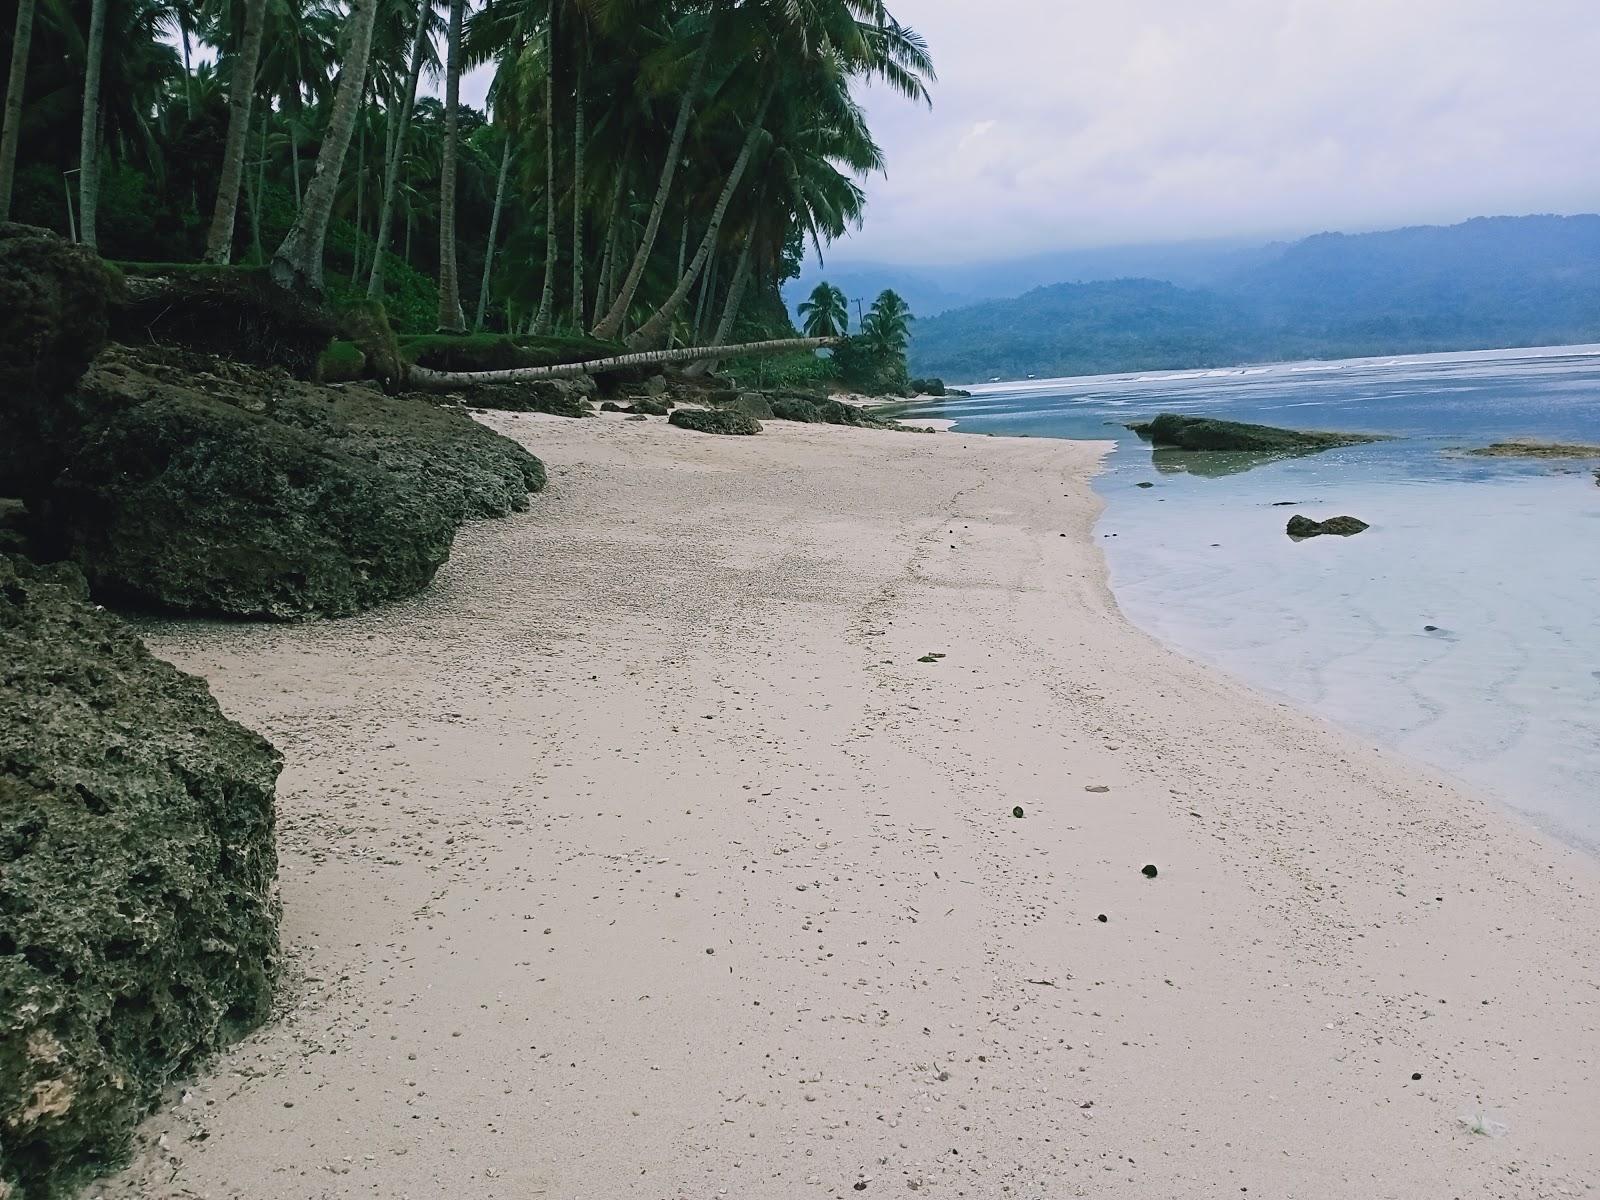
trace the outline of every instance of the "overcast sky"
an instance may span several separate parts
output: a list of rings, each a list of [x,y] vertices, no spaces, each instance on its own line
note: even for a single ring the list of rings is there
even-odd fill
[[[1503,213],[1595,211],[1600,205],[1600,0],[890,0],[896,15],[926,36],[940,73],[931,112],[874,89],[864,97],[888,161],[888,175],[870,180],[866,226],[830,254],[831,261],[953,262],[1043,250],[1226,235],[1296,235],[1323,229],[1358,230]]]

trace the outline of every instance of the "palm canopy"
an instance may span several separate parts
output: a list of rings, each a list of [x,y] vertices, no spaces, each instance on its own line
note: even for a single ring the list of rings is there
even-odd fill
[[[848,300],[842,290],[824,280],[814,288],[809,297],[798,306],[806,335],[812,337],[839,336],[848,331]]]
[[[894,356],[904,355],[909,341],[910,325],[914,318],[906,301],[891,289],[886,289],[876,299],[863,321],[862,333],[871,348],[878,353]]]

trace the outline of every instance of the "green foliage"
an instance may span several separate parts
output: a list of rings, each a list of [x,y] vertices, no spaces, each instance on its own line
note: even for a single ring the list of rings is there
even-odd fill
[[[335,340],[323,351],[317,363],[316,378],[322,382],[345,382],[362,378],[366,371],[367,356],[358,345],[352,342]]]
[[[798,311],[804,323],[804,331],[807,337],[833,337],[846,333],[848,328],[848,302],[842,290],[823,280],[814,288],[809,298],[798,306]]]

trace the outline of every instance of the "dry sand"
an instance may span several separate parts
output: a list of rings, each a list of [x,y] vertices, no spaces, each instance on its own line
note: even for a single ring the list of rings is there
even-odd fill
[[[287,970],[283,1014],[147,1123],[136,1163],[103,1187],[108,1196],[610,1199],[918,1194],[951,1197],[1545,1197],[1589,1194],[1600,1179],[1600,876],[1595,865],[1418,770],[1169,652],[1126,624],[1110,599],[1092,529],[1097,445],[772,425],[760,439],[714,438],[638,421],[489,417],[548,459],[553,485],[527,516],[473,526],[428,594],[359,619],[292,627],[156,626],[154,648],[209,679],[226,710],[269,735],[288,755],[280,792]],[[1487,1109],[1492,1134],[1463,1125]]]

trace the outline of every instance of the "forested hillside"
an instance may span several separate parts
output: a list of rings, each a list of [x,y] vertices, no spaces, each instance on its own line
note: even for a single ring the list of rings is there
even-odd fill
[[[1187,289],[1150,279],[1050,286],[1010,299],[963,308],[917,323],[911,354],[912,370],[960,381],[1002,377],[1067,375],[1231,365],[1246,362],[1600,341],[1600,215],[1481,218],[1450,227],[1421,227],[1361,235],[1321,234],[1287,246],[1271,260],[1253,265],[1206,289]]]

